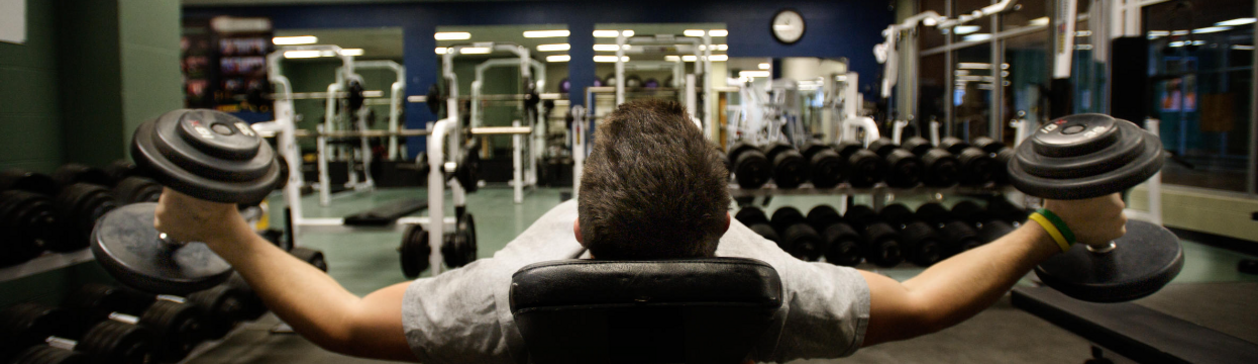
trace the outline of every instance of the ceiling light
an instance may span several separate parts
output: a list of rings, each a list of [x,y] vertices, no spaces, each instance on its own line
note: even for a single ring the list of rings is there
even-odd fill
[[[1233,26],[1249,24],[1255,23],[1256,18],[1251,17],[1249,18],[1240,18],[1223,21],[1215,23],[1216,26]]]
[[[438,32],[434,34],[434,39],[439,41],[462,40],[467,40],[471,38],[470,32]]]
[[[1081,30],[1075,32],[1075,36],[1078,37],[1087,37],[1092,35],[1092,31],[1088,30]]]
[[[596,38],[615,38],[619,35],[617,30],[595,30],[592,35]],[[623,30],[624,37],[630,37],[634,36],[634,30]]]
[[[739,76],[742,78],[767,78],[771,76],[770,71],[739,71]]]
[[[758,65],[758,69],[763,70],[767,70],[771,69],[771,64],[769,63],[759,63]]]
[[[705,31],[700,29],[687,29],[683,31],[683,35],[685,36],[692,37],[702,37],[705,33]]]
[[[593,46],[593,50],[598,51],[611,51],[613,52],[617,50],[617,44],[596,44]],[[630,45],[624,45],[622,49],[628,50],[630,49]]]
[[[963,41],[980,41],[992,39],[992,35],[988,33],[976,33],[974,34],[967,35],[963,37]]]
[[[682,57],[682,60],[686,62],[695,62],[697,59],[697,57],[692,55],[687,55]]]
[[[310,35],[305,35],[301,36],[288,36],[272,37],[273,44],[278,45],[293,45],[312,44],[317,43],[317,37]]]
[[[522,35],[526,38],[545,38],[568,37],[571,33],[567,30],[531,30],[529,31],[524,31]]]
[[[988,69],[992,66],[990,63],[970,62],[961,62],[957,64],[957,69]]]
[[[1252,45],[1233,45],[1232,44],[1231,49],[1236,50],[1254,50],[1256,46]]]
[[[459,49],[459,54],[471,55],[474,54],[487,54],[491,53],[491,49],[488,47],[465,47]]]
[[[313,58],[317,58],[322,56],[322,51],[316,50],[295,50],[291,51],[284,51],[284,57],[290,59]]]
[[[553,63],[562,62],[569,62],[571,57],[568,55],[551,55],[546,57],[546,61],[549,62],[555,62]]]
[[[710,56],[709,60],[713,62],[723,62],[728,61],[728,56],[726,55],[714,55]]]
[[[1039,26],[1047,25],[1050,21],[1048,17],[1040,17],[1031,20],[1027,23],[1030,25]]]
[[[565,51],[570,50],[570,45],[567,43],[561,43],[559,44],[541,44],[537,46],[537,51],[542,52]]]
[[[672,62],[677,62],[681,61],[681,57],[673,55],[667,55],[664,57],[666,62],[667,61]]]
[[[974,25],[961,25],[953,27],[954,34],[962,35],[976,32],[980,30],[980,26]]]
[[[616,62],[616,56],[612,56],[594,56],[593,58],[594,62],[601,63],[612,63]],[[620,58],[622,62],[628,62],[630,57],[624,56]]]
[[[714,30],[709,30],[709,35],[713,37],[724,37],[728,36],[728,31],[724,29],[712,29]]]
[[[435,49],[435,53],[439,55],[443,55],[447,53],[448,52],[448,48],[446,47],[436,47]]]
[[[1223,26],[1213,26],[1209,27],[1194,29],[1191,33],[1198,34],[1203,34],[1221,32],[1226,31],[1232,29],[1231,27]]]
[[[343,56],[361,56],[364,54],[364,50],[361,48],[346,48],[341,50],[340,54]]]

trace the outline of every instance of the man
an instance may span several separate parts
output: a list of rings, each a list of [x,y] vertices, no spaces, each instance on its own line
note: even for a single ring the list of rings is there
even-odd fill
[[[770,333],[752,351],[752,360],[783,361],[800,358],[849,356],[860,347],[928,334],[961,322],[991,305],[1036,264],[1062,251],[1042,226],[1028,223],[999,240],[940,262],[904,283],[876,274],[824,263],[809,263],[795,259],[729,217],[728,177],[719,152],[712,148],[676,102],[642,101],[622,105],[599,127],[594,149],[586,162],[578,203],[566,202],[553,209],[492,257],[433,277],[390,286],[360,298],[348,292],[325,274],[278,249],[251,232],[233,205],[200,201],[167,189],[157,209],[157,228],[182,241],[204,241],[243,275],[273,311],[307,339],[329,350],[350,355],[408,361],[498,363],[526,362],[527,352],[509,311],[508,292],[512,273],[529,263],[568,258],[649,259],[724,256],[756,258],[772,265],[781,276],[786,300]],[[1045,202],[1083,242],[1110,240],[1124,234],[1123,204],[1117,194],[1088,200]]]

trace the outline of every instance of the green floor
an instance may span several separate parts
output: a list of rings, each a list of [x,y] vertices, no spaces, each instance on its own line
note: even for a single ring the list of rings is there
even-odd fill
[[[864,349],[843,362],[869,363],[1003,362],[1036,363],[1080,363],[1088,357],[1087,341],[1010,306],[1007,298],[970,321],[926,337]],[[356,231],[349,233],[308,234],[299,238],[298,244],[323,250],[328,262],[330,274],[352,292],[364,294],[404,280],[397,251],[401,233],[396,231]],[[326,363],[370,362],[325,352],[297,336],[269,333],[278,321],[269,316],[240,330],[220,344],[207,346],[190,359],[189,363],[285,363],[289,362]],[[570,189],[541,189],[527,193],[522,205],[512,203],[512,190],[508,188],[485,188],[467,198],[468,210],[476,216],[480,258],[489,257],[560,201],[560,193]],[[1258,277],[1235,272],[1236,262],[1249,256],[1184,240],[1186,264],[1172,285],[1248,281],[1258,281]],[[357,212],[401,198],[426,198],[426,192],[420,188],[340,195],[334,198],[330,207],[320,207],[313,195],[303,199],[304,217],[339,217]],[[773,199],[765,210],[770,212],[781,206],[794,206],[804,211],[818,204],[841,204],[839,196],[781,196]],[[901,280],[914,276],[923,269],[906,264],[890,269],[862,266]],[[922,200],[907,199],[900,201],[914,207]],[[856,203],[870,204],[868,197],[857,197]],[[960,199],[950,199],[943,202],[949,206]],[[278,198],[273,198],[271,206],[280,206]],[[836,361],[799,361],[816,364]],[[273,210],[273,218],[283,216]],[[447,209],[452,204],[447,196]]]

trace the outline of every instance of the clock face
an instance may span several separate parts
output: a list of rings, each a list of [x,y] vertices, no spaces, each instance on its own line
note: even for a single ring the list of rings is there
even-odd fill
[[[800,40],[805,31],[805,25],[804,20],[800,14],[793,10],[782,10],[775,15],[772,22],[772,33],[779,42],[787,44],[793,44]]]

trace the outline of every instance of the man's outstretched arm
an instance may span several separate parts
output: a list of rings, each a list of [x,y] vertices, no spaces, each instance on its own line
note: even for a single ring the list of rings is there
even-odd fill
[[[391,360],[417,361],[406,340],[402,323],[402,303],[407,283],[400,283],[384,288],[360,298],[346,290],[325,273],[285,252],[252,232],[233,204],[222,204],[203,201],[166,189],[162,195],[158,206],[156,227],[176,239],[183,241],[202,241],[235,268],[273,311],[299,334],[323,348],[346,355]]]
[[[864,342],[865,346],[910,338],[935,332],[957,324],[977,314],[991,305],[1007,292],[1016,282],[1038,264],[1062,251],[1042,227],[1035,223],[1025,223],[1020,228],[993,242],[957,255],[933,265],[915,277],[901,283],[879,274],[861,271],[870,289],[870,316]],[[1121,214],[1124,205],[1118,194],[1090,199],[1070,201],[1046,201],[1046,207],[1062,218],[1075,234],[1079,243],[1110,241],[1124,234],[1125,217]]]

